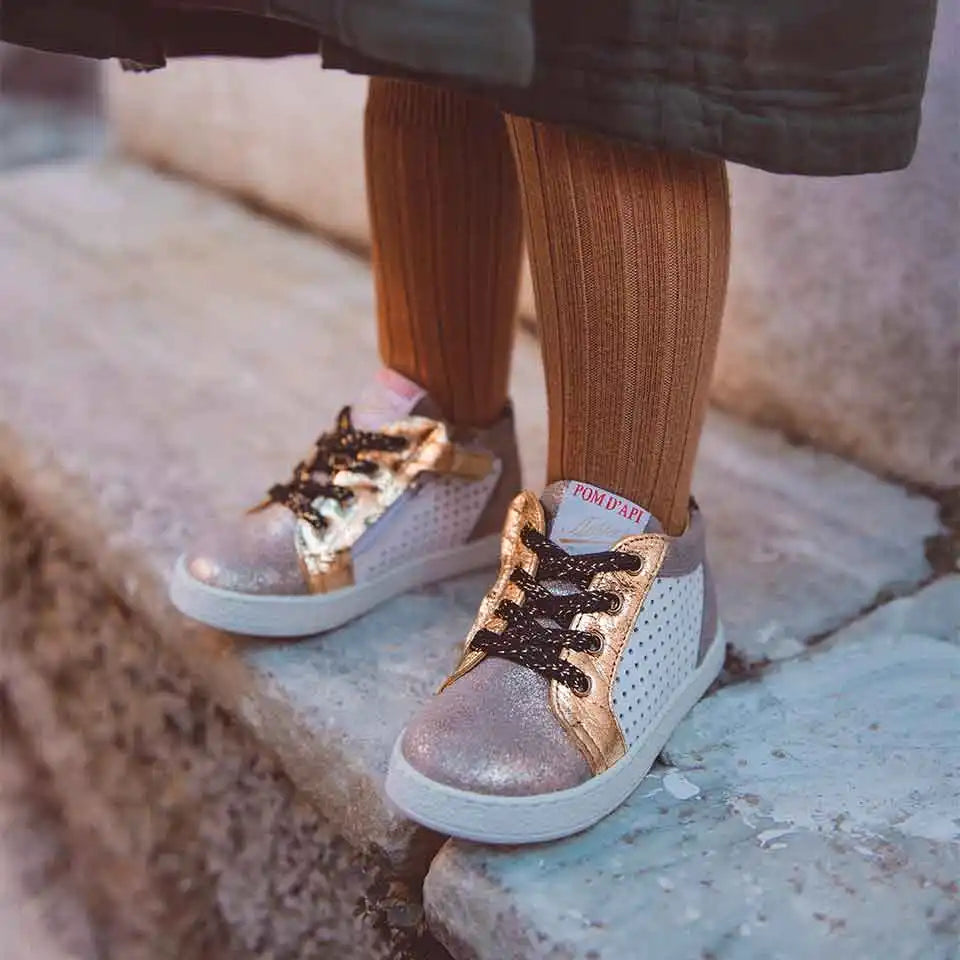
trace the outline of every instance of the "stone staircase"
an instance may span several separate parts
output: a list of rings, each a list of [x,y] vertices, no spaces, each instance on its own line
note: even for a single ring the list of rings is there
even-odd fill
[[[78,891],[79,878],[72,875],[70,855],[62,843],[56,798],[46,795],[46,777],[19,748],[19,733],[8,714],[6,703],[0,703],[0,906],[0,943],[4,960],[98,960],[96,938]]]
[[[405,822],[383,797],[382,782],[390,746],[409,715],[449,670],[490,575],[471,575],[398,599],[337,632],[298,643],[244,642],[188,623],[166,604],[166,577],[185,540],[213,514],[248,506],[280,475],[376,365],[370,284],[364,262],[189,185],[116,161],[26,169],[0,178],[0,689],[34,758],[49,769],[88,906],[108,956],[122,958],[409,958],[598,960],[801,957],[950,957],[958,947],[960,856],[960,577],[950,576],[949,540],[935,502],[837,459],[713,413],[702,448],[696,486],[711,526],[711,547],[731,646],[722,689],[701,704],[673,738],[659,766],[621,811],[581,837],[522,850],[496,850],[449,841]],[[522,336],[512,379],[529,485],[540,484],[545,460],[543,389],[536,344]]]

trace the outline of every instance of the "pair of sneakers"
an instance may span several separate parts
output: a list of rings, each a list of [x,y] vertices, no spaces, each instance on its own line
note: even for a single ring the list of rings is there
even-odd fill
[[[177,565],[170,590],[175,605],[189,616],[227,631],[260,636],[301,636],[333,629],[397,594],[500,561],[497,579],[481,603],[458,664],[438,693],[412,719],[393,748],[386,784],[387,795],[411,818],[442,833],[491,843],[524,843],[558,838],[587,828],[619,806],[646,775],[675,726],[710,686],[722,666],[724,647],[705,553],[703,519],[693,503],[686,532],[671,538],[643,507],[583,481],[552,482],[540,496],[520,489],[520,474],[512,413],[484,430],[458,430],[444,422],[430,396],[400,375],[385,369],[353,408],[347,408],[292,475],[240,521],[201,540]]]

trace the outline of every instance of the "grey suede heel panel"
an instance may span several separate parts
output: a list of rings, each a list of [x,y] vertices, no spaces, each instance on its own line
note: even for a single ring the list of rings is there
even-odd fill
[[[691,573],[705,562],[705,525],[700,508],[692,507],[690,517],[690,521],[685,532],[680,536],[671,540],[665,559],[658,574],[659,577],[679,577]]]

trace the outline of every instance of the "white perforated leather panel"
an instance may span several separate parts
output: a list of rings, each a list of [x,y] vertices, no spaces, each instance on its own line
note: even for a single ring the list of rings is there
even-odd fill
[[[380,576],[415,556],[451,549],[466,543],[496,487],[501,471],[501,466],[498,461],[494,471],[480,481],[472,482],[450,476],[429,476],[420,488],[401,497],[386,514],[363,534],[353,551],[355,583],[363,583]]]
[[[697,666],[703,610],[704,577],[702,565],[683,577],[655,579],[642,606],[619,664],[612,691],[612,704],[628,748],[643,738],[656,722],[675,691]]]

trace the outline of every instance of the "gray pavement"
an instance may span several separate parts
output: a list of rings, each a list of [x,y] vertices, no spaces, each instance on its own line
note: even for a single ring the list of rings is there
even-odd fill
[[[721,957],[739,960],[950,960],[960,948],[960,782],[960,575],[937,582],[914,597],[890,602],[802,657],[766,670],[759,680],[729,686],[702,701],[672,737],[660,765],[617,813],[578,838],[528,849],[503,851],[453,841],[436,858],[426,881],[427,913],[457,955],[535,960],[565,956],[610,960]]]

